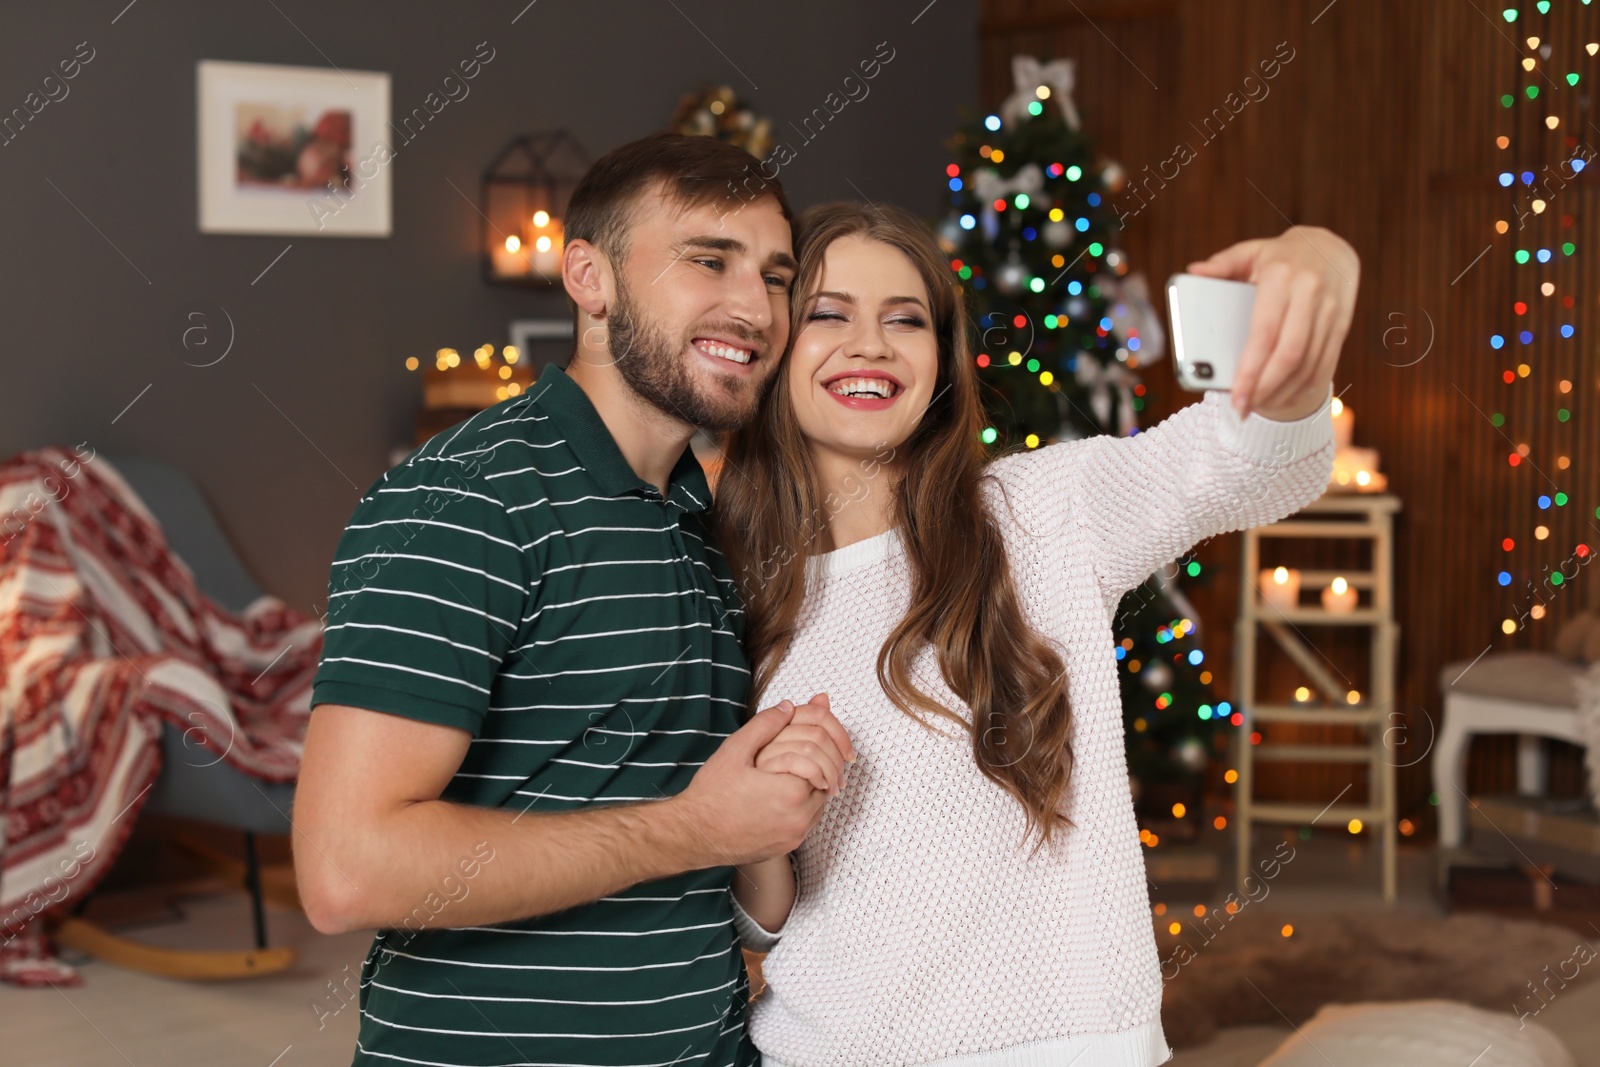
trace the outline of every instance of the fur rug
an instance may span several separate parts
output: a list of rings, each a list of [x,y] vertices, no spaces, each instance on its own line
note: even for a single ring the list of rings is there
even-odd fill
[[[1324,1004],[1440,998],[1510,1013],[1517,1018],[1532,1017],[1569,987],[1600,972],[1600,930],[1591,939],[1560,926],[1465,913],[1442,919],[1399,913],[1339,913],[1295,919],[1292,937],[1281,936],[1284,915],[1257,913],[1247,906],[1231,919],[1219,912],[1207,929],[1203,919],[1179,917],[1185,928],[1177,935],[1157,932],[1165,988],[1162,1014],[1164,1034],[1174,1049],[1206,1044],[1218,1029],[1235,1026],[1302,1024]]]

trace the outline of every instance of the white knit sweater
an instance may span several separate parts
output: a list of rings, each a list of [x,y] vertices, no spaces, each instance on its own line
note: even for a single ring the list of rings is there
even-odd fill
[[[1329,481],[1334,443],[1328,409],[1291,424],[1235,414],[1225,393],[1213,392],[1140,435],[1071,441],[996,460],[986,495],[1004,533],[1013,578],[1032,626],[1057,644],[1068,670],[1075,762],[1064,811],[1077,825],[1030,860],[1021,806],[977,770],[969,738],[943,719],[926,728],[892,705],[875,679],[875,656],[910,602],[910,574],[896,530],[809,559],[807,600],[791,651],[755,707],[824,690],[860,755],[797,855],[798,899],[782,931],[771,936],[736,908],[736,920],[748,948],[765,951],[766,992],[753,1003],[749,1029],[768,1066],[981,1064],[1145,1067],[1170,1057],[1160,1022],[1162,986],[1145,873],[1129,787],[1112,622],[1123,593],[1209,536],[1276,521],[1320,496]],[[919,687],[970,721],[970,709],[948,690],[927,650],[915,668]]]

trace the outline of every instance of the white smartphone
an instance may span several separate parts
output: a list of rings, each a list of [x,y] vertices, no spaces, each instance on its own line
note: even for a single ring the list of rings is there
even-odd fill
[[[1239,360],[1248,339],[1256,292],[1254,284],[1181,273],[1171,275],[1167,283],[1168,308],[1172,331],[1176,374],[1181,387],[1194,391],[1231,390]]]

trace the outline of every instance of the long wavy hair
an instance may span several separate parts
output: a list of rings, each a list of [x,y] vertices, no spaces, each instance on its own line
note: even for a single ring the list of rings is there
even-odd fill
[[[886,244],[907,256],[925,282],[938,341],[938,373],[932,400],[913,433],[887,456],[879,449],[884,476],[894,479],[892,518],[907,548],[913,587],[910,607],[877,654],[877,677],[885,693],[900,710],[928,726],[921,714],[938,715],[968,730],[978,769],[1021,803],[1027,815],[1027,837],[1038,831],[1040,847],[1069,820],[1060,810],[1072,768],[1067,674],[1059,653],[1027,624],[1011,574],[1002,533],[980,494],[989,460],[979,438],[984,422],[964,297],[926,227],[904,210],[834,202],[805,211],[795,226],[798,268],[791,308],[791,338],[798,336],[814,302],[829,246],[852,235]],[[785,363],[750,423],[728,437],[728,466],[739,474],[719,478],[716,513],[724,546],[749,612],[745,647],[755,672],[754,693],[763,691],[790,649],[805,595],[805,563],[827,520],[809,447],[794,413]],[[913,681],[913,663],[925,647],[933,648],[944,682],[972,711],[970,722],[921,691]]]

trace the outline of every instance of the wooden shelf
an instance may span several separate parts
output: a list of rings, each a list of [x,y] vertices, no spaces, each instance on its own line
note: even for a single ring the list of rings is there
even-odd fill
[[[1241,728],[1237,736],[1238,802],[1234,823],[1237,836],[1236,875],[1241,888],[1250,870],[1252,828],[1255,823],[1344,825],[1359,818],[1382,848],[1382,893],[1386,902],[1395,900],[1397,847],[1394,772],[1386,709],[1393,709],[1399,628],[1394,619],[1392,568],[1393,548],[1392,520],[1401,502],[1391,494],[1338,493],[1325,495],[1298,513],[1272,525],[1244,531],[1240,609],[1235,646]],[[1281,609],[1265,603],[1255,587],[1263,542],[1290,538],[1336,541],[1365,540],[1371,543],[1371,570],[1307,571],[1301,573],[1301,590],[1318,591],[1340,575],[1368,601],[1352,611],[1338,614],[1312,604]],[[1265,632],[1306,675],[1311,686],[1332,703],[1345,700],[1345,673],[1333,669],[1323,653],[1309,646],[1299,626],[1365,627],[1370,630],[1370,689],[1357,705],[1335,706],[1257,702],[1258,643]],[[1257,801],[1253,795],[1255,762],[1358,764],[1368,767],[1369,801],[1365,805]],[[1256,723],[1340,725],[1365,730],[1366,743],[1249,743]]]

